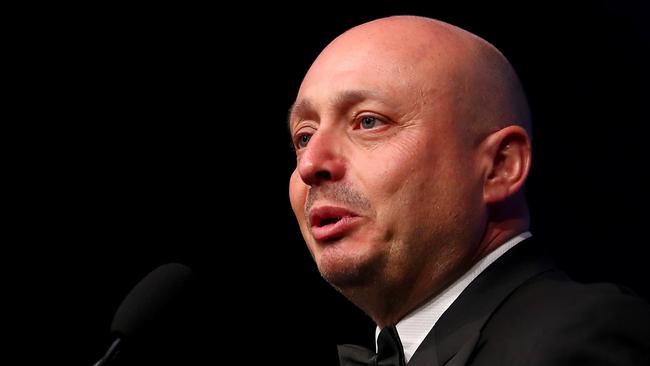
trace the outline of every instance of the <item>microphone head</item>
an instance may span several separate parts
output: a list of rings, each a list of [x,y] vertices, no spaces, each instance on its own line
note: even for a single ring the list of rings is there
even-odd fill
[[[186,266],[178,263],[170,263],[161,266],[152,271],[137,284],[124,299],[116,312],[112,321],[111,332],[124,340],[128,340],[144,338],[144,336],[168,327],[173,327],[173,323],[178,317],[178,313],[184,311],[183,306],[192,302],[187,299],[194,295],[197,279],[192,270]]]

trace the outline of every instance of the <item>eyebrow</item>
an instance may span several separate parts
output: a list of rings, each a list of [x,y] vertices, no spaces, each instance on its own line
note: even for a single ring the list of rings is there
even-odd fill
[[[291,122],[292,118],[299,116],[303,116],[308,114],[314,111],[315,109],[312,102],[308,99],[304,99],[299,102],[293,103],[289,110],[287,120],[287,125],[290,131],[291,129]]]
[[[356,104],[364,100],[372,99],[387,103],[387,101],[376,92],[368,90],[348,90],[338,94],[332,99],[331,104],[333,106],[339,108]],[[303,116],[314,113],[316,109],[313,103],[310,99],[304,99],[295,103],[290,107],[287,120],[287,124],[290,130],[291,128],[291,120],[296,117]]]

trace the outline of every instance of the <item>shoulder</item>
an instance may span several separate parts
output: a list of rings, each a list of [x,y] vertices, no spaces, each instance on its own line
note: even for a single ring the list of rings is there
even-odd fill
[[[616,285],[607,283],[589,284],[578,283],[570,279],[561,271],[549,271],[529,280],[514,291],[509,296],[494,313],[495,317],[502,316],[515,317],[534,317],[530,319],[545,325],[547,320],[559,318],[555,323],[561,320],[568,321],[565,317],[569,315],[579,316],[581,318],[593,316],[605,320],[614,315],[617,319],[628,317],[633,315],[650,320],[650,306],[643,300],[624,288]],[[621,310],[628,309],[628,312],[613,314],[604,311]]]
[[[567,364],[609,360],[617,364],[647,364],[650,351],[650,306],[643,300],[614,284],[582,284],[572,281],[560,271],[551,271],[540,275],[528,281],[511,293],[494,312],[484,326],[476,358],[500,356],[502,364]]]

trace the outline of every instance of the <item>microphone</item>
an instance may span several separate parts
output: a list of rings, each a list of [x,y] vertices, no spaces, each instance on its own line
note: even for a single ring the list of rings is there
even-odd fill
[[[111,333],[114,339],[106,354],[92,366],[102,366],[111,364],[117,357],[126,344],[130,346],[135,343],[142,341],[151,335],[165,329],[181,309],[183,305],[187,304],[187,297],[193,295],[197,280],[195,275],[189,267],[178,263],[168,263],[157,268],[144,277],[129,293],[121,303],[113,318],[111,326]]]

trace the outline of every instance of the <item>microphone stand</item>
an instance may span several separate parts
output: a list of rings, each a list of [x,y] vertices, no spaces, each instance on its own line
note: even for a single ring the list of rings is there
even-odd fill
[[[121,344],[122,339],[118,337],[113,342],[109,348],[104,356],[93,365],[94,366],[103,366],[108,365],[110,361],[111,361],[116,357],[119,352],[118,346]]]

